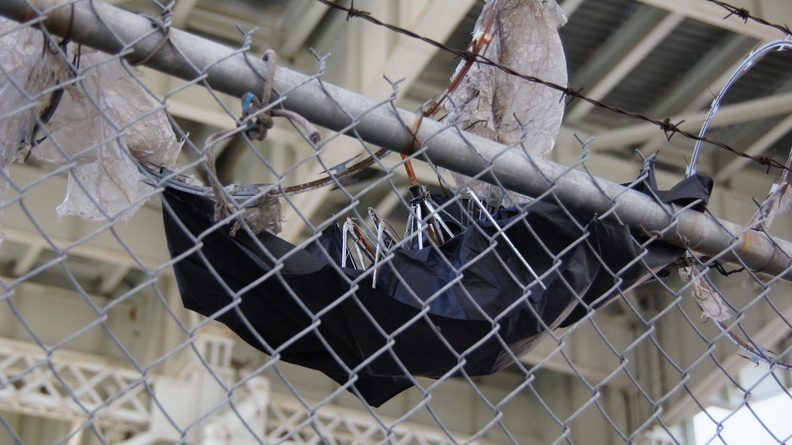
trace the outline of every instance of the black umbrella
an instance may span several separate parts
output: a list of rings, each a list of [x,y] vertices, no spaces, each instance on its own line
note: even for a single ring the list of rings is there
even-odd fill
[[[549,329],[572,324],[633,286],[655,275],[685,251],[657,240],[641,247],[647,236],[620,223],[567,211],[549,197],[520,207],[500,208],[483,221],[470,216],[466,200],[432,196],[458,233],[440,246],[395,250],[391,260],[380,263],[375,284],[370,271],[340,267],[343,237],[337,225],[330,225],[319,238],[302,250],[266,231],[254,236],[242,230],[230,237],[229,225],[221,226],[213,221],[214,205],[212,199],[166,187],[164,219],[167,238],[178,284],[185,307],[223,322],[252,346],[285,361],[319,370],[357,394],[369,404],[376,407],[414,384],[413,376],[441,378],[458,375],[489,375],[503,368],[534,347]],[[712,180],[694,176],[673,189],[674,203],[708,198]],[[665,198],[650,179],[643,190]]]

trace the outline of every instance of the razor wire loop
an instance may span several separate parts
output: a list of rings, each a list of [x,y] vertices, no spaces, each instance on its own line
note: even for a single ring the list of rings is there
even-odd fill
[[[704,138],[710,123],[719,110],[722,101],[726,94],[735,83],[756,63],[769,53],[775,51],[788,50],[792,49],[792,36],[787,36],[786,38],[773,41],[763,45],[751,53],[742,63],[722,88],[711,104],[709,112],[699,132],[697,139],[686,173],[688,177],[696,174],[698,157],[701,148],[702,142],[712,142]],[[774,166],[778,166],[779,163],[771,158],[760,156],[752,156],[733,150],[734,153],[749,157],[763,165]],[[784,166],[787,171],[790,167]]]
[[[725,246],[727,242],[727,238],[724,233],[720,223],[709,222],[702,220],[695,216],[691,215],[688,217],[684,217],[682,221],[682,230],[689,230],[700,223],[715,230],[719,230],[719,235],[713,239],[709,238],[705,241],[697,237],[697,241],[701,241],[702,252],[712,254],[715,246]],[[432,156],[437,155],[438,165],[446,164],[448,151],[453,144],[452,139],[448,137],[441,136],[435,139],[436,143],[435,147],[429,147],[429,154]],[[542,184],[519,182],[507,177],[507,183],[516,190],[526,194],[542,194],[546,192],[544,183]],[[786,265],[782,265],[779,261],[772,261],[771,263],[759,264],[753,259],[749,261],[752,268],[757,268],[756,270],[766,271],[772,273],[777,272],[785,277],[785,279],[789,278],[792,274],[787,270]],[[757,238],[757,242],[750,245],[745,244],[741,244],[739,252],[748,252],[776,250],[777,243],[770,240],[761,239]],[[304,184],[294,188],[281,190],[280,193],[271,193],[281,195],[285,192],[291,192],[296,193],[318,188],[330,183],[335,183],[336,178],[322,178],[324,179]],[[149,63],[166,72],[172,73],[178,76],[182,76],[185,74],[176,70],[175,62],[155,59]],[[387,154],[389,149],[401,150],[405,145],[393,146],[395,145],[389,145],[375,134],[367,128],[364,137],[389,148],[384,148],[380,151],[381,155]],[[16,5],[20,0],[12,0],[10,3],[0,2],[0,10],[14,15],[9,15],[20,17],[19,11],[28,11],[21,5]],[[124,48],[118,48],[118,45],[108,45],[106,41],[93,40],[87,37],[81,36],[82,43],[89,43],[94,42],[98,49],[103,48],[108,51],[118,51]],[[135,32],[129,32],[127,38],[130,41],[137,41],[142,31],[142,27],[148,27],[149,23],[142,23],[142,20],[136,20],[134,28]],[[95,15],[88,17],[84,11],[80,14],[75,14],[75,24],[90,24],[96,20]],[[621,213],[630,220],[642,220],[643,216],[631,210],[622,209]],[[662,224],[666,223],[666,216],[661,216],[658,212],[653,212],[650,219],[652,224]],[[575,200],[575,205],[579,208],[589,209],[593,207],[599,208],[603,203],[586,203]],[[225,88],[219,84],[215,87],[221,91],[225,91],[242,96],[245,92],[231,87]],[[521,164],[540,175],[542,180],[547,180],[546,173],[540,171],[536,171],[536,166],[532,160],[529,164]],[[482,140],[480,142],[485,153],[491,152],[498,147]],[[194,53],[196,48],[192,48],[190,57],[194,57],[198,60],[208,62],[213,57],[202,57],[200,53]],[[212,43],[212,52],[217,51],[218,56],[219,54],[227,55],[227,49],[224,50]],[[113,26],[117,26],[121,24],[121,18],[116,18],[108,17],[109,21]],[[334,101],[331,93],[327,101],[322,102],[322,107],[329,107]],[[510,167],[507,165],[500,164],[495,167],[497,171],[509,171]],[[338,122],[328,122],[333,128],[342,129],[346,128]],[[371,159],[357,163],[354,167],[368,165],[374,162]],[[59,23],[62,25],[63,17],[52,17],[53,24]],[[562,197],[567,197],[572,198],[572,194],[567,190],[562,190]],[[98,36],[113,30],[106,31],[106,28],[100,28]],[[191,38],[185,42],[200,42],[200,38]],[[383,122],[383,124],[388,125],[392,128],[395,121]],[[175,52],[177,49],[171,50],[167,47],[162,50],[167,51]],[[128,13],[129,20],[136,16],[134,14]],[[406,138],[399,136],[398,140],[406,142]],[[374,107],[373,101],[369,100],[367,104]],[[319,116],[318,119],[323,117],[312,112],[311,116]],[[551,169],[558,170],[555,166],[548,164]],[[249,84],[256,84],[261,85],[259,82],[246,82]],[[729,223],[727,226],[732,228],[737,225]],[[435,128],[439,125],[432,124],[430,128]],[[215,80],[222,79],[222,76],[217,76]],[[294,80],[302,78],[301,76],[296,76]],[[313,89],[323,88],[321,84],[317,87]],[[338,91],[346,95],[348,92]],[[732,258],[735,256],[730,254],[728,257]],[[302,96],[300,100],[306,99]],[[60,1],[58,0],[47,0],[50,1]],[[615,186],[615,183],[608,186]],[[293,76],[287,72],[288,76]],[[343,125],[348,125],[345,121]],[[592,191],[587,188],[587,192]],[[466,170],[462,169],[463,174]],[[186,77],[191,77],[195,74],[191,75]],[[677,240],[672,243],[678,243]],[[536,163],[539,165],[544,163]],[[729,235],[728,239],[732,239]],[[786,241],[783,245],[787,245]]]
[[[294,124],[300,126],[306,131],[308,140],[313,144],[318,144],[321,140],[321,133],[315,128],[311,122],[298,113],[282,108],[278,108],[271,106],[272,96],[278,94],[274,89],[274,82],[277,71],[277,53],[270,48],[262,55],[262,60],[268,64],[268,71],[266,76],[260,76],[264,82],[264,88],[260,97],[251,92],[246,93],[242,99],[243,114],[240,120],[240,126],[244,126],[244,132],[250,139],[263,140],[266,136],[268,130],[274,127],[273,117],[283,117],[288,119]],[[271,184],[257,184],[250,186],[256,188],[264,186],[270,186],[269,195],[274,197],[293,195],[311,191],[335,184],[338,178],[349,176],[373,165],[375,161],[389,154],[390,150],[384,148],[349,167],[345,166],[359,156],[357,155],[327,170],[328,176],[309,182],[271,190]],[[216,184],[212,187],[215,195],[222,190],[216,187],[221,184]],[[223,134],[229,135],[237,131],[231,130]],[[249,40],[249,34],[245,33],[245,38]]]
[[[703,312],[702,317],[711,318],[719,329],[736,345],[751,356],[747,358],[756,363],[760,361],[792,372],[792,364],[777,360],[769,357],[764,353],[767,349],[760,346],[750,344],[733,332],[722,322],[728,318],[724,302],[724,298],[716,289],[700,276],[695,262],[691,261],[688,266],[680,268],[680,274],[684,281],[691,283],[696,301]],[[697,173],[697,164],[702,142],[711,121],[718,112],[723,99],[732,86],[760,60],[770,52],[792,49],[792,36],[788,36],[783,39],[772,41],[758,48],[749,55],[732,75],[712,102],[709,112],[700,130],[686,174],[688,178]],[[779,181],[774,183],[768,195],[768,200],[762,204],[750,222],[746,225],[746,229],[753,230],[759,229],[771,210],[770,206],[780,199],[775,193],[782,193],[786,190],[780,189],[781,181],[785,181],[788,176],[792,152]],[[755,156],[754,159],[765,165],[770,165],[773,160],[768,156]],[[719,263],[715,268],[723,274],[722,267]],[[717,313],[713,313],[712,306],[719,308]],[[733,14],[743,17],[738,11]],[[688,251],[688,257],[693,256],[692,252]],[[711,303],[708,307],[707,302]]]
[[[768,356],[765,352],[775,353],[766,348],[755,344],[752,340],[750,343],[744,340],[738,335],[731,331],[725,324],[720,321],[715,320],[715,323],[728,338],[741,349],[750,355],[748,357],[740,356],[749,360],[758,365],[761,361],[773,367],[774,366],[788,371],[792,371],[792,363],[779,360]],[[736,323],[739,325],[739,321]]]

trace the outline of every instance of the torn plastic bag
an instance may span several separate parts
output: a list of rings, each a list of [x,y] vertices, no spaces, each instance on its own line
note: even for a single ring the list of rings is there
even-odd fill
[[[340,267],[341,231],[334,225],[325,230],[320,238],[303,250],[265,231],[254,237],[242,229],[234,238],[228,234],[229,226],[218,226],[212,219],[214,203],[208,198],[168,188],[163,192],[165,229],[179,287],[185,307],[223,322],[252,346],[285,361],[319,370],[375,407],[413,385],[412,376],[439,378],[461,375],[488,375],[502,369],[533,348],[549,329],[570,325],[614,297],[653,276],[685,252],[681,249],[655,240],[642,248],[645,236],[615,222],[569,212],[548,199],[494,212],[496,224],[477,220],[440,247],[395,251],[393,260],[383,263],[375,287],[368,272]],[[541,279],[541,285],[500,239],[507,235]],[[463,217],[466,211],[462,201],[446,206],[450,218]]]
[[[444,105],[449,114],[446,120],[469,132],[511,147],[513,153],[547,157],[553,148],[560,128],[565,106],[559,91],[505,72],[490,64],[471,64],[466,60],[461,60],[452,78],[456,78],[464,67],[470,68],[464,78],[450,93]],[[519,73],[525,73],[558,85],[568,85],[566,59],[557,27],[566,22],[556,0],[503,0],[486,2],[474,26],[473,41],[487,42],[482,54],[495,64],[506,66]],[[512,192],[504,193],[502,188],[459,174],[453,173],[457,186],[471,188],[482,200],[496,206],[501,204],[508,206],[526,203],[531,198]]]
[[[0,202],[5,202],[9,185],[6,180],[9,165],[17,159],[20,148],[31,145],[37,133],[36,129],[38,121],[45,118],[53,103],[60,94],[55,87],[59,82],[72,74],[54,43],[46,41],[43,33],[34,28],[21,25],[11,20],[0,17],[0,171]],[[4,236],[0,233],[0,243]]]
[[[162,104],[156,103],[119,58],[101,53],[84,53],[79,56],[80,80],[65,86],[64,82],[74,77],[67,61],[74,60],[74,45],[46,42],[45,36],[39,29],[24,26],[6,19],[0,19],[0,130],[0,148],[3,168],[16,159],[20,148],[30,147],[30,158],[59,165],[77,163],[70,169],[65,200],[57,209],[58,215],[76,215],[89,220],[101,221],[109,217],[124,220],[132,216],[151,193],[150,187],[143,183],[135,161],[171,168],[180,148]]]
[[[57,209],[59,216],[72,215],[95,221],[105,220],[105,215],[122,220],[129,219],[151,193],[151,188],[144,183],[136,161],[172,168],[181,146],[176,137],[162,104],[156,103],[124,65],[121,61],[103,53],[90,53],[81,55],[81,72],[84,80],[72,86],[67,86],[59,107],[47,127],[48,138],[30,151],[33,158],[60,165],[76,160],[77,165],[70,169],[65,199]]]
[[[25,26],[6,18],[0,18],[0,150],[4,166],[13,161],[19,148],[32,145],[37,119],[50,105],[56,92],[56,86],[64,80],[71,77],[71,71],[55,43],[46,41],[44,34],[36,28]]]

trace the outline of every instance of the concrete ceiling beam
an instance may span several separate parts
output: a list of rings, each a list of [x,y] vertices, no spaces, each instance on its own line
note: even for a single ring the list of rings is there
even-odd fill
[[[792,93],[784,93],[759,99],[751,100],[721,107],[718,113],[710,124],[710,128],[714,128],[756,120],[769,117],[792,113]],[[660,130],[658,126],[649,123],[635,125],[620,129],[606,131],[596,135],[591,148],[612,148],[645,142],[657,135]],[[671,117],[670,121],[675,123],[685,120],[687,125],[685,127],[700,125],[706,118],[709,110],[690,113],[684,113]]]
[[[749,148],[743,152],[751,156],[756,156],[760,155],[786,135],[792,130],[792,114],[790,114],[768,132],[759,137]],[[727,181],[737,171],[752,161],[751,159],[740,157],[736,157],[730,161],[715,174],[715,181]]]
[[[292,0],[289,4],[288,8],[285,13],[281,25],[281,33],[287,37],[283,39],[280,45],[279,52],[282,57],[287,58],[293,57],[297,52],[301,50],[314,32],[321,21],[328,11],[328,7],[315,0]]]
[[[624,25],[592,59],[590,65],[583,67],[571,84],[574,89],[583,87],[587,89],[586,97],[597,100],[602,100],[622,81],[686,18],[679,14],[667,14],[660,22],[655,22],[657,15],[656,11],[649,10],[641,13]],[[568,123],[581,122],[595,106],[587,102],[579,101],[567,114],[566,119]],[[641,34],[645,35],[636,43],[635,39],[627,36],[636,36]],[[651,27],[651,31],[645,34],[647,27]],[[600,77],[601,70],[606,72]],[[652,27],[653,22],[657,24]]]
[[[645,4],[674,13],[680,14],[698,21],[752,37],[762,41],[768,41],[783,38],[785,34],[778,30],[750,20],[745,21],[737,15],[730,15],[726,9],[705,0],[637,0]],[[736,7],[744,7],[751,13],[766,15],[764,19],[782,24],[792,22],[792,15],[788,3],[781,1],[759,0],[733,0],[728,3]],[[757,1],[761,6],[756,9]]]

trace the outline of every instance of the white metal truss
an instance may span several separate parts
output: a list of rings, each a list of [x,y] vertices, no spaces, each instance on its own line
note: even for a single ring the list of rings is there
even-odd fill
[[[380,417],[380,423],[373,423],[369,413],[349,408],[330,406],[310,410],[294,397],[283,394],[270,394],[268,379],[262,376],[252,377],[235,392],[232,405],[225,393],[212,388],[210,373],[204,362],[212,368],[212,372],[230,385],[234,375],[230,365],[232,341],[218,325],[211,325],[207,332],[197,335],[195,344],[203,360],[191,354],[178,378],[145,375],[137,370],[117,365],[95,355],[60,349],[47,355],[37,344],[0,337],[0,410],[65,421],[78,425],[91,419],[95,427],[102,429],[112,428],[131,437],[124,444],[148,444],[163,440],[178,441],[185,433],[168,427],[170,421],[191,427],[186,435],[188,442],[207,445],[261,443],[274,443],[284,439],[295,444],[316,444],[328,439],[335,444],[372,443],[386,440],[398,444],[443,445],[465,441],[461,435],[450,438],[442,430]],[[197,429],[194,423],[219,403],[226,403],[227,407],[207,417]],[[169,410],[170,420],[164,419],[157,406],[167,407],[181,405],[181,410]],[[154,389],[158,401],[154,404],[147,386]]]
[[[318,409],[308,409],[294,398],[273,393],[268,409],[266,438],[265,443],[278,443],[282,441],[296,445],[309,445],[327,443],[322,441],[323,437],[334,445],[378,443],[433,445],[449,445],[457,443],[486,444],[486,442],[478,440],[469,441],[462,436],[450,437],[445,433],[437,429],[431,429],[408,422],[397,423],[392,419],[380,417],[379,422],[373,422],[370,414],[350,409],[331,406],[324,406]],[[321,433],[321,437],[317,435],[317,431]]]
[[[145,386],[145,377],[138,371],[112,364],[109,360],[94,355],[68,351],[58,350],[48,354],[35,344],[0,337],[0,409],[31,415],[73,422],[80,419],[95,418],[97,423],[119,425],[130,431],[136,431],[148,424],[150,398]]]

